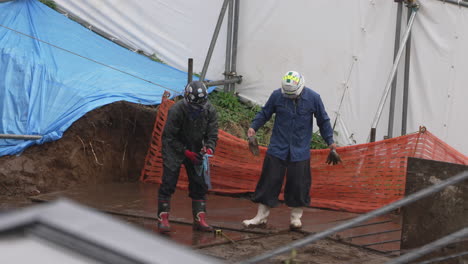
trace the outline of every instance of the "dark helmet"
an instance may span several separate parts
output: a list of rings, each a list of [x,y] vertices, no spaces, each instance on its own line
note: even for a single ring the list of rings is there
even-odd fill
[[[191,104],[203,105],[206,103],[208,96],[207,88],[203,82],[199,81],[191,81],[185,88],[184,97],[187,102]]]

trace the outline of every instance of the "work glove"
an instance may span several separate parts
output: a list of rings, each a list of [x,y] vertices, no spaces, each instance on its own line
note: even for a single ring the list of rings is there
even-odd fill
[[[249,136],[248,139],[249,149],[250,151],[254,156],[258,156],[259,154],[259,149],[258,142],[255,136]]]
[[[213,149],[212,149],[208,147],[204,146],[202,149],[200,154],[202,155],[202,156],[206,154],[207,155],[213,155],[214,153]]]
[[[203,155],[200,153],[196,153],[189,150],[185,150],[184,155],[195,165],[200,165],[203,159]]]
[[[335,149],[331,149],[326,161],[326,163],[330,165],[331,164],[335,165],[342,162],[340,157],[338,153],[337,153]]]

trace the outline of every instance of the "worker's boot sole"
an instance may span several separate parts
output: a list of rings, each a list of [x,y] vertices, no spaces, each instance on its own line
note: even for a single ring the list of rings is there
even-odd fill
[[[302,226],[298,226],[290,225],[289,227],[290,231],[298,231],[302,230]]]
[[[166,226],[162,226],[158,225],[158,229],[159,233],[166,234],[170,232],[171,230],[171,228]]]
[[[267,223],[266,221],[258,224],[248,224],[248,225],[243,223],[243,225],[242,223],[243,227],[248,228],[263,228],[263,229],[267,227]]]

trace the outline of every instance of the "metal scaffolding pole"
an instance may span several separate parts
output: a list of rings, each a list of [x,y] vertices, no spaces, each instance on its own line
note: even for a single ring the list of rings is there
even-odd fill
[[[344,223],[318,233],[310,235],[302,239],[296,241],[290,244],[265,253],[261,255],[240,263],[246,264],[251,263],[256,263],[290,251],[293,249],[305,246],[312,243],[325,238],[337,232],[339,232],[355,226],[368,220],[392,211],[401,207],[419,200],[432,194],[438,192],[447,187],[468,179],[468,171],[466,171],[453,176],[448,179],[412,194],[402,199],[365,214],[352,219]]]
[[[468,227],[465,228],[439,239],[431,243],[425,245],[419,248],[401,256],[393,259],[385,264],[399,264],[408,263],[413,260],[417,259],[433,251],[443,247],[461,238],[468,236]]]
[[[225,71],[224,73],[225,77],[225,81],[228,81],[230,77],[231,69],[232,45],[231,47],[232,41],[232,31],[234,6],[233,3],[234,0],[229,0],[228,9],[228,18],[227,33],[226,50]],[[228,92],[230,89],[231,84],[225,84],[224,87],[224,92]]]
[[[407,117],[408,107],[409,85],[409,77],[410,67],[411,45],[411,33],[408,39],[405,55],[405,64],[404,79],[403,98],[402,119],[401,131],[401,135],[406,135],[407,127]],[[411,12],[411,8],[407,13],[408,21],[412,11]]]
[[[205,85],[208,87],[213,86],[224,85],[228,84],[241,83],[242,79],[242,76],[232,76],[229,80],[225,80],[209,81],[204,81]]]
[[[207,55],[204,64],[200,78],[201,81],[204,81],[211,58],[214,49],[219,33],[222,23],[228,4],[231,0],[224,0],[216,26],[213,35]]]
[[[187,83],[188,83],[192,82],[193,76],[193,58],[189,58],[188,61],[188,79]]]
[[[464,251],[464,252],[454,254],[447,256],[436,258],[429,260],[421,262],[415,263],[418,264],[425,264],[436,263],[440,263],[441,261],[448,260],[454,258],[460,257],[468,255],[468,251]]]
[[[388,80],[382,96],[379,102],[378,109],[372,123],[371,130],[370,142],[375,142],[376,128],[378,123],[381,116],[382,112],[384,106],[392,84],[398,65],[406,43],[410,34],[419,6],[415,5],[411,7],[412,13],[405,33],[401,42],[401,44],[392,68],[391,73]]]
[[[389,139],[393,137],[393,128],[394,120],[395,104],[397,79],[397,73],[396,71],[394,79],[392,83],[391,94],[390,99],[390,103],[389,122],[387,135]],[[395,39],[394,50],[394,58],[393,58],[395,61],[399,48],[401,33],[401,27],[402,13],[403,3],[399,1],[397,10],[396,27]]]
[[[237,76],[237,54],[238,38],[239,20],[240,0],[233,0],[234,8],[233,29],[232,47],[231,70],[230,74],[233,76]],[[235,83],[234,83],[230,85],[230,90],[231,92],[235,92]]]
[[[459,0],[461,1],[455,0],[438,0],[445,3],[448,3],[460,6],[467,7],[468,7],[468,1],[464,0]]]
[[[0,139],[11,139],[28,140],[37,140],[42,139],[42,136],[40,135],[26,135],[8,134],[0,134]]]

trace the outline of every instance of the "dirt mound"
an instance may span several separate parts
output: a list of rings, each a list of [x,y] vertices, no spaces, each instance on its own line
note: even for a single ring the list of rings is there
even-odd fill
[[[117,181],[137,181],[142,168],[150,140],[156,114],[156,108],[125,102],[117,102],[91,111],[74,123],[64,134],[60,140],[30,147],[18,156],[8,156],[0,157],[0,194],[12,196],[23,195],[32,195],[65,189],[79,185],[83,185]]]

